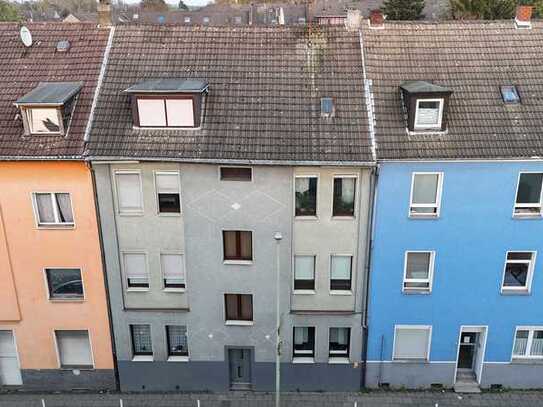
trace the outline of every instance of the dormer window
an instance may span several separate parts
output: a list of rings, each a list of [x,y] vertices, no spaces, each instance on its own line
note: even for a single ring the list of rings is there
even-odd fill
[[[202,107],[203,96],[207,90],[208,86],[207,82],[198,80],[178,79],[160,79],[141,82],[125,90],[132,98],[132,105],[134,126],[142,128],[200,128],[200,115]]]
[[[430,83],[422,81],[409,81],[401,84],[400,88],[402,95],[403,102],[407,117],[407,130],[410,132],[441,132],[447,129],[446,116],[449,99],[452,93],[449,89]]]
[[[23,121],[24,131],[25,135],[65,135],[69,128],[70,121],[77,97],[83,85],[81,82],[42,82],[34,89],[16,101],[15,105],[20,108]]]
[[[507,85],[509,86],[501,86],[501,88],[500,88],[503,101],[507,104],[516,104],[520,103],[520,97],[517,89],[516,86],[512,85]]]

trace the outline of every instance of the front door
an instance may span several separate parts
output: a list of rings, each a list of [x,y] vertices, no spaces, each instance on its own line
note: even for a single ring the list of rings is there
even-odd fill
[[[231,390],[246,390],[251,388],[251,349],[229,349],[228,352],[229,358],[230,378]]]
[[[461,334],[459,350],[458,359],[458,369],[465,369],[474,370],[474,363],[477,349],[478,333],[476,332],[462,332]]]
[[[6,330],[0,330],[0,385],[22,385],[22,379],[18,359],[15,343],[12,331]]]

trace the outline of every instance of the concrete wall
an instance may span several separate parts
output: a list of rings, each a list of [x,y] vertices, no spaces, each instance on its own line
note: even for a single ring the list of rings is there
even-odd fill
[[[0,268],[1,293],[0,300],[0,330],[10,330],[14,333],[23,380],[23,388],[39,390],[82,388],[114,388],[113,363],[106,298],[91,175],[84,163],[78,162],[2,162],[0,166]],[[74,375],[71,370],[61,370],[55,339],[55,330],[88,330],[95,369],[82,371],[80,375]],[[32,192],[69,192],[71,197],[75,226],[66,228],[54,228],[38,227],[32,203]],[[81,268],[85,299],[73,301],[50,301],[44,271],[48,267]]]
[[[215,165],[159,163],[103,164],[94,163],[115,329],[121,388],[127,390],[199,390],[222,391],[229,389],[227,347],[250,347],[253,352],[252,384],[255,390],[268,390],[273,387],[275,350],[275,309],[276,243],[273,237],[278,230],[283,236],[280,246],[281,284],[281,311],[284,340],[282,364],[293,390],[358,390],[360,379],[362,278],[355,277],[355,294],[336,303],[331,302],[317,314],[296,314],[291,311],[293,226],[294,169],[289,167],[253,167],[252,182],[228,182],[219,180],[219,167]],[[171,305],[170,296],[162,300],[141,296],[123,304],[126,292],[122,282],[119,260],[119,249],[135,241],[142,248],[159,253],[165,246],[179,248],[185,255],[187,286],[184,296],[187,306]],[[142,172],[145,209],[143,216],[125,217],[117,213],[112,178],[114,171],[121,169],[138,169]],[[158,219],[154,205],[154,187],[149,180],[157,168],[178,169],[181,177],[182,213],[180,217]],[[369,175],[365,173],[359,178],[359,216],[350,222],[343,241],[357,258],[354,269],[362,270],[365,236]],[[251,230],[253,238],[253,262],[223,262],[222,230]],[[315,326],[317,335],[315,365],[296,366],[292,364],[292,326]],[[224,293],[244,293],[253,295],[254,323],[249,326],[231,326],[225,324]],[[351,363],[338,366],[328,365],[328,333],[329,327],[351,327]],[[168,362],[164,326],[169,324],[187,325],[190,361],[186,362]],[[129,326],[134,323],[151,324],[154,356],[154,362],[132,361]],[[327,231],[335,228],[338,236],[343,223],[331,228],[318,228],[305,232],[326,236]],[[331,189],[322,189],[322,199],[331,201]],[[333,250],[321,244],[318,250],[329,253]],[[335,372],[334,379],[324,380],[330,371]],[[156,266],[150,266],[151,274],[160,273]],[[329,178],[331,171],[323,169],[323,177]],[[357,230],[363,230],[364,236],[358,240]],[[327,279],[323,271],[320,278]]]
[[[385,360],[381,381],[407,387],[440,383],[450,386],[455,379],[449,368],[456,365],[459,334],[462,325],[487,326],[488,330],[483,372],[481,380],[483,385],[500,384],[511,387],[541,387],[541,381],[526,376],[526,372],[542,372],[541,365],[528,362],[532,367],[511,362],[516,326],[542,326],[543,284],[542,260],[537,256],[531,289],[529,295],[503,295],[500,290],[503,276],[506,252],[510,250],[543,252],[543,241],[540,237],[543,219],[520,219],[512,217],[519,171],[543,171],[543,162],[508,162],[462,163],[386,163],[381,166],[377,191],[376,214],[370,293],[368,356],[370,361],[368,378],[375,374],[379,360]],[[444,174],[440,217],[436,219],[412,219],[408,217],[411,177],[414,171],[438,171]],[[395,324],[432,325],[430,363],[411,364],[391,363]],[[405,250],[434,250],[436,254],[432,293],[423,295],[407,295],[402,292]]]

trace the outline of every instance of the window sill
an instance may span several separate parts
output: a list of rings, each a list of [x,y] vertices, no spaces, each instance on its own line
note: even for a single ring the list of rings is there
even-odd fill
[[[132,361],[135,362],[150,362],[154,361],[153,355],[135,355],[137,356],[133,356]]]
[[[328,363],[331,364],[350,364],[350,362],[349,358],[345,357],[344,358],[338,357],[330,357]]]
[[[295,364],[314,364],[315,362],[314,358],[312,357],[295,357],[292,359],[292,363]]]
[[[332,221],[352,221],[356,220],[356,217],[353,215],[334,215],[331,217]]]
[[[294,290],[293,293],[295,295],[315,295],[316,293],[316,291],[314,290]]]
[[[69,366],[71,365],[68,365],[64,366],[60,366],[61,371],[62,370],[71,371],[77,370],[79,371],[83,370],[86,371],[90,371],[95,370],[95,367],[92,365],[77,365]]]
[[[230,326],[252,326],[254,325],[254,321],[247,321],[227,320],[226,322],[225,320],[225,325]]]
[[[253,265],[253,261],[251,260],[224,260],[223,263],[225,265]]]
[[[392,362],[395,363],[407,363],[405,364],[412,363],[429,363],[428,359],[424,358],[421,358],[395,359],[393,357]]]
[[[163,289],[163,292],[170,293],[185,293],[186,289],[187,288],[169,288],[167,287]]]
[[[406,295],[429,295],[431,294],[431,290],[427,289],[423,289],[419,290],[415,289],[407,289],[405,288],[401,291]]]
[[[142,210],[143,211],[125,212],[120,211],[119,213],[119,216],[133,217],[137,217],[144,216],[144,211]]]
[[[169,356],[167,360],[167,362],[189,362],[189,357],[187,356]]]
[[[536,364],[540,365],[543,364],[543,357],[514,357],[511,361],[511,363],[516,364]]]
[[[513,215],[513,219],[524,220],[539,220],[543,219],[543,214],[541,213],[537,213],[539,214],[515,214]]]
[[[136,288],[132,287],[134,288],[127,288],[126,291],[129,292],[147,292],[151,290],[148,288]]]
[[[75,224],[71,223],[69,224],[39,224],[38,223],[37,228],[41,230],[52,230],[50,229],[59,230],[71,230],[75,229]]]
[[[82,298],[49,298],[49,301],[53,303],[80,303],[85,302],[85,298],[81,297]]]
[[[436,214],[418,214],[410,213],[409,215],[409,219],[431,220],[438,219],[440,215]]]
[[[530,290],[526,289],[512,289],[502,288],[501,291],[501,295],[510,296],[516,296],[514,295],[523,296],[527,296],[531,295],[531,294]]]
[[[296,216],[295,214],[295,220],[306,221],[316,221],[318,220],[318,216]]]
[[[181,217],[181,212],[165,212],[163,213],[159,212],[158,211],[157,216],[162,217]]]
[[[330,290],[330,295],[343,296],[351,296],[353,295],[352,291],[348,290]]]

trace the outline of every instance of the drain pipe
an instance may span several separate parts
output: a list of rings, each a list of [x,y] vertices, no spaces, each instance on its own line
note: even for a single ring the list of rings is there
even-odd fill
[[[366,258],[364,289],[364,305],[362,321],[363,339],[361,359],[363,364],[362,368],[360,385],[363,390],[366,386],[366,379],[367,359],[368,347],[367,343],[369,334],[368,317],[370,277],[373,243],[373,229],[375,221],[375,210],[377,191],[377,183],[379,172],[379,165],[378,163],[374,170],[372,170],[370,182],[370,202],[368,206],[368,222],[366,234],[366,248],[365,252]]]

